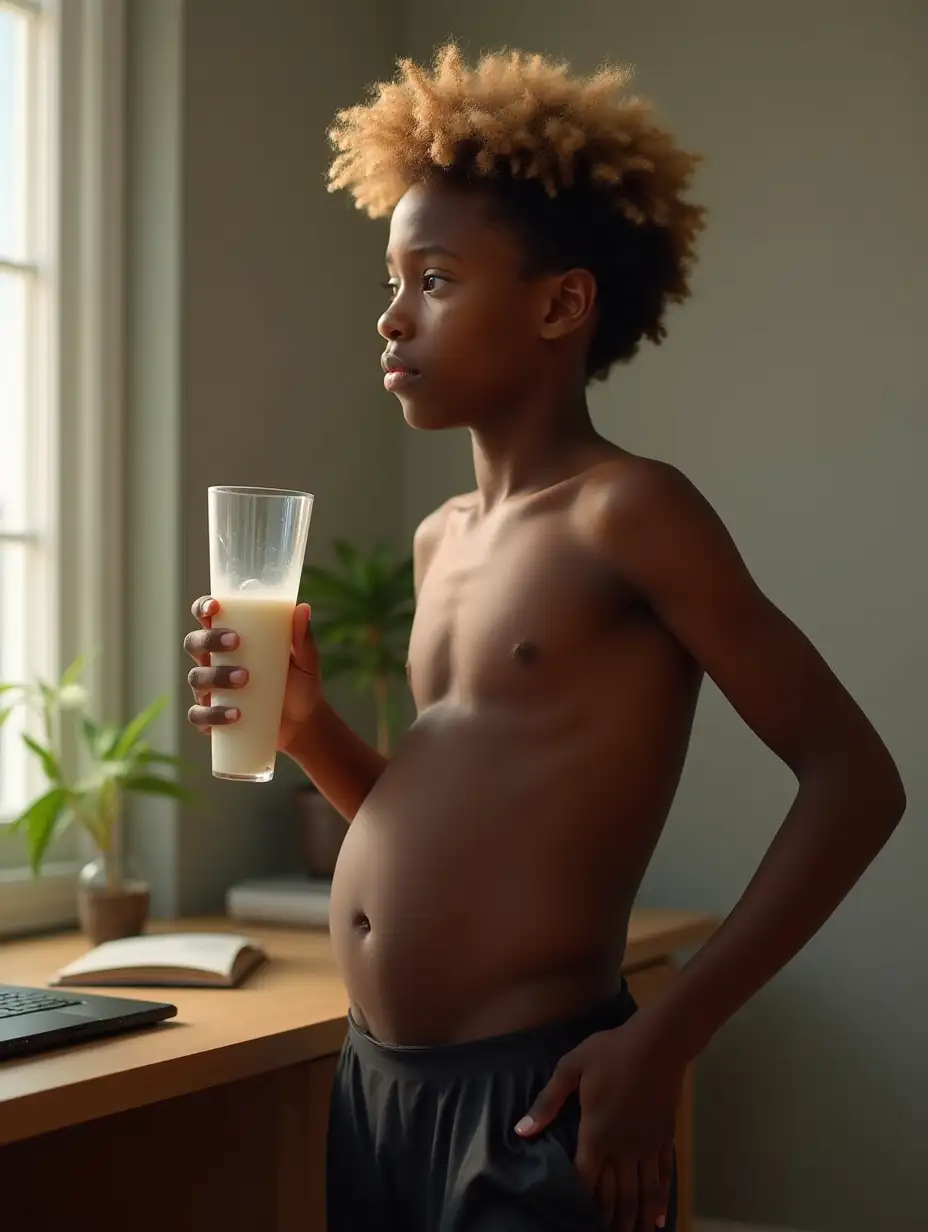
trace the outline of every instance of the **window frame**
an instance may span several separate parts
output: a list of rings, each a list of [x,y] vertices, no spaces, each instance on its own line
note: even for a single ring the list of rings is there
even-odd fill
[[[52,554],[40,626],[52,649],[48,666],[53,674],[83,651],[97,649],[84,677],[100,714],[120,718],[123,698],[122,608],[124,560],[124,420],[125,0],[2,0],[3,6],[27,12],[43,25],[36,44],[50,113],[40,118],[50,217],[43,222],[45,240],[36,256],[44,286],[38,298],[43,361],[32,374],[42,382],[36,390],[46,417],[55,480],[47,495],[49,549]],[[75,886],[79,869],[90,849],[78,831],[71,830],[36,880],[25,865],[25,850],[17,838],[0,834],[0,842],[14,849],[15,866],[0,852],[0,935],[71,923],[76,917]]]

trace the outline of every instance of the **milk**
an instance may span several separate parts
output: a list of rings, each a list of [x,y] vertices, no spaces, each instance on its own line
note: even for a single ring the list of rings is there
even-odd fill
[[[214,624],[235,632],[239,638],[239,646],[234,650],[211,653],[211,665],[245,667],[249,674],[248,682],[241,688],[228,690],[214,689],[211,694],[211,706],[238,707],[241,717],[229,726],[213,726],[211,733],[213,774],[217,776],[263,782],[273,778],[276,758],[276,748],[292,640],[293,602],[280,597],[233,592],[213,594],[221,606]]]

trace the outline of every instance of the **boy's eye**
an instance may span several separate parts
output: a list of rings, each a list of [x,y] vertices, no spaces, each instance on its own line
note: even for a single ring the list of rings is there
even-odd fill
[[[427,293],[432,293],[438,290],[440,286],[448,281],[444,276],[433,273],[429,273],[422,276],[422,290]],[[400,288],[400,279],[392,278],[380,284],[391,300],[396,298]]]

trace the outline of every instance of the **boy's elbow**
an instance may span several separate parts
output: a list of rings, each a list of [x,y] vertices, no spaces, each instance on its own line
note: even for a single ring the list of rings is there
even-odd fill
[[[873,727],[868,723],[861,725],[845,739],[828,741],[806,764],[806,775],[799,775],[831,797],[843,811],[849,808],[868,828],[872,826],[887,834],[902,820],[907,807],[906,791],[898,766],[886,746]]]
[[[889,776],[890,781],[887,785],[888,809],[891,815],[893,825],[897,824],[905,814],[907,807],[907,797],[903,780],[896,764],[890,759],[890,772]]]
[[[859,794],[869,803],[869,809],[873,816],[892,830],[904,816],[907,806],[907,798],[904,784],[897,765],[883,742],[876,736],[875,745],[869,756],[863,756],[857,760],[856,773]]]

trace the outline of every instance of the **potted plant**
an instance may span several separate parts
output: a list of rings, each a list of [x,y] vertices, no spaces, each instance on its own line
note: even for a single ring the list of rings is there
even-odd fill
[[[299,601],[311,603],[313,633],[319,652],[324,682],[347,678],[358,692],[369,693],[373,700],[377,750],[387,757],[392,749],[398,718],[395,703],[395,684],[406,679],[406,654],[415,606],[412,557],[399,558],[383,544],[366,553],[341,538],[333,543],[336,567],[305,566],[300,580]],[[304,857],[310,876],[331,877],[345,830],[344,820],[310,783],[299,791]]]
[[[17,707],[38,717],[42,738],[23,729],[21,739],[37,761],[49,786],[11,824],[10,831],[24,836],[32,873],[38,877],[51,840],[74,822],[87,832],[98,854],[80,873],[78,888],[78,914],[82,927],[92,944],[141,932],[149,915],[150,896],[147,884],[127,876],[120,848],[122,798],[127,793],[158,795],[187,800],[191,797],[174,778],[158,769],[175,770],[180,760],[153,749],[143,735],[168,700],[161,696],[123,727],[98,723],[87,713],[90,697],[81,682],[84,660],[78,660],[65,670],[57,687],[40,680],[32,684],[0,684],[3,706],[0,712],[1,725]],[[77,755],[67,756],[76,735]]]

